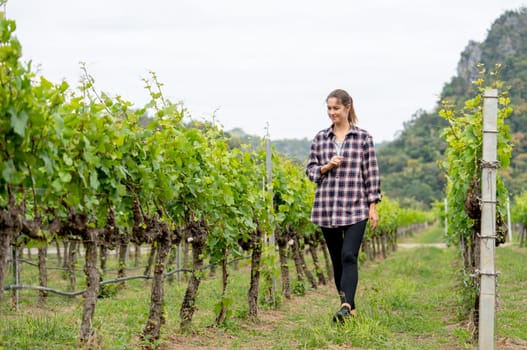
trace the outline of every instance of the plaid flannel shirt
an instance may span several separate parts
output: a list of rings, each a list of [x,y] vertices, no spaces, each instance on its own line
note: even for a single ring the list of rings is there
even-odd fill
[[[320,171],[321,167],[330,161],[333,156],[337,155],[337,147],[334,143],[335,137],[331,127],[320,131],[315,137],[312,143],[307,165],[306,172],[309,179],[317,184],[315,199],[312,209],[311,219],[314,224],[324,227],[332,227],[347,226],[369,218],[369,203],[381,201],[380,182],[380,176],[372,137],[365,130],[352,126],[345,137],[340,153],[344,158],[339,168],[333,169],[322,175]]]

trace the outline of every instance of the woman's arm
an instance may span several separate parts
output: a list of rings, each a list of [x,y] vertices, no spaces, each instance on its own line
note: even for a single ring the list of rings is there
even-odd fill
[[[363,184],[365,193],[367,196],[368,203],[373,203],[374,204],[380,201],[382,197],[381,194],[381,190],[380,175],[376,157],[376,154],[374,146],[372,137],[368,135],[367,139],[363,145],[364,149],[363,157],[362,162]]]
[[[311,181],[318,184],[322,181],[325,173],[330,170],[321,165],[319,160],[320,158],[319,149],[320,149],[319,145],[320,139],[318,134],[312,141],[310,151],[306,168],[306,174]]]
[[[376,229],[378,225],[379,219],[376,207],[376,203],[375,202],[371,202],[369,206],[369,223],[371,227],[372,231]]]

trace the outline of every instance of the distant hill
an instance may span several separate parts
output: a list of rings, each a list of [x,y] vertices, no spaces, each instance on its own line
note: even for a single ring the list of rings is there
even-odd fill
[[[272,140],[272,144],[275,150],[302,164],[306,162],[308,157],[311,143],[310,139],[305,138],[301,139],[284,139]],[[247,134],[241,128],[236,128],[226,132],[232,137],[234,143],[245,144],[258,145],[261,140],[259,137]]]
[[[273,140],[272,143],[278,152],[288,155],[292,159],[299,160],[302,164],[306,163],[308,158],[312,140],[307,138],[301,139],[285,139]]]
[[[472,82],[478,73],[475,65],[482,62],[488,70],[494,70],[495,64],[499,63],[503,65],[499,78],[511,88],[509,94],[515,111],[508,121],[514,141],[514,150],[510,169],[500,171],[509,190],[514,194],[526,189],[527,181],[527,50],[527,8],[516,11],[508,11],[501,15],[492,25],[485,40],[481,43],[470,41],[461,55],[457,69],[457,75],[444,85],[440,99],[448,98],[461,108],[464,102],[476,94]],[[446,146],[440,135],[441,130],[446,126],[446,122],[438,116],[439,105],[432,111],[418,111],[404,126],[403,132],[393,141],[379,147],[378,154],[381,170],[383,189],[389,196],[397,198],[411,198],[428,206],[435,200],[441,200],[444,194],[445,179],[437,164],[442,157]]]

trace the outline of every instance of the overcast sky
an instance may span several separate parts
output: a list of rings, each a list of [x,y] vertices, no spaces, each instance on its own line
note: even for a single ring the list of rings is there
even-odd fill
[[[356,1],[266,0],[262,1],[238,0],[83,0],[10,0],[6,6],[7,17],[17,21],[17,35],[23,46],[24,60],[31,60],[43,75],[56,82],[64,79],[76,87],[81,73],[78,62],[86,62],[97,88],[113,95],[118,94],[140,106],[149,99],[141,79],[154,70],[164,84],[164,92],[173,101],[183,101],[195,119],[210,119],[214,113],[226,130],[238,127],[251,134],[263,136],[268,122],[272,139],[313,137],[318,130],[329,126],[325,103],[326,95],[335,88],[344,88],[353,96],[360,126],[372,134],[376,142],[391,140],[418,109],[433,110],[443,85],[455,74],[460,54],[470,40],[482,41],[491,25],[504,11],[527,6],[527,0],[382,0]]]

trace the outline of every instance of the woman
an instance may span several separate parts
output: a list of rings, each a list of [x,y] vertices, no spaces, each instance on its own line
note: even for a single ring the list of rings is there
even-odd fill
[[[372,137],[364,130],[356,126],[357,120],[351,96],[345,90],[337,89],[330,93],[326,100],[328,117],[333,121],[330,127],[317,133],[312,143],[306,171],[309,179],[317,184],[316,194],[311,216],[312,222],[321,227],[332,260],[335,284],[340,296],[341,307],[333,318],[333,322],[341,321],[357,315],[354,299],[358,280],[357,258],[368,219],[373,230],[379,225],[376,204],[381,200],[380,185],[380,177]]]

